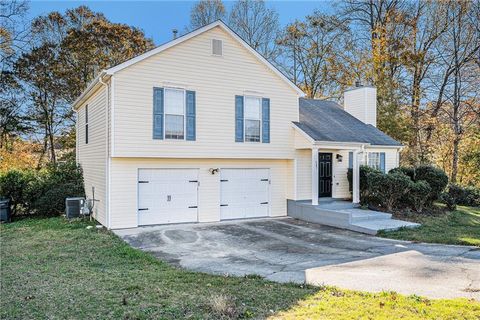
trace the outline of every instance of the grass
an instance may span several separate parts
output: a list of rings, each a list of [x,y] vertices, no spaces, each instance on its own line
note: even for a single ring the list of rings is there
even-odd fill
[[[421,227],[413,229],[404,228],[396,231],[380,232],[378,236],[395,239],[407,240],[423,242],[447,244],[466,245],[480,246],[480,208],[476,207],[458,207],[457,211],[441,211],[435,215],[421,214],[398,218],[404,218],[412,221],[422,223]]]
[[[480,303],[465,299],[445,300],[428,300],[413,296],[406,297],[392,293],[369,294],[336,289],[330,287],[318,288],[302,285],[272,283],[257,276],[245,277],[216,276],[186,271],[172,267],[148,254],[130,247],[110,232],[93,227],[88,229],[89,224],[81,221],[68,222],[61,218],[28,219],[0,226],[1,262],[0,319],[64,319],[227,319],[231,318],[328,319],[399,319],[479,319]]]

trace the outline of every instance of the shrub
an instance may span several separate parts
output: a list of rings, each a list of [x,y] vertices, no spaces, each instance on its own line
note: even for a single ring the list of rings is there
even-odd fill
[[[442,194],[442,201],[446,204],[448,209],[452,210],[456,209],[457,205],[474,206],[480,206],[480,190],[472,187],[465,187],[455,184],[449,184],[447,191]]]
[[[359,170],[360,182],[360,201],[362,205],[367,204],[373,201],[369,186],[369,175],[373,173],[376,174],[381,174],[382,172],[378,170],[365,165],[361,165]],[[353,170],[348,168],[347,177],[349,184],[349,190],[352,191],[353,189]]]
[[[398,167],[393,169],[392,169],[388,172],[390,173],[394,173],[399,172],[404,174],[409,177],[412,181],[416,181],[415,176],[415,168],[411,167]]]
[[[412,183],[411,179],[403,173],[397,172],[393,173],[386,174],[380,173],[370,173],[368,176],[369,189],[374,199],[378,200],[379,204],[390,211],[399,206],[400,198],[410,190]]]
[[[0,175],[0,198],[9,198],[12,212],[12,215],[15,215],[19,212],[23,211],[28,210],[30,204],[30,200],[28,196],[28,189],[30,184],[34,178],[34,173],[30,171],[24,171],[12,170],[4,173]]]
[[[415,169],[415,181],[425,180],[430,186],[431,190],[427,195],[427,204],[430,205],[436,200],[439,200],[442,193],[445,189],[448,183],[448,178],[444,171],[440,169],[433,166],[426,165],[422,165]]]
[[[426,195],[431,192],[431,188],[429,184],[423,180],[415,182],[412,181],[411,183],[409,192],[404,195],[401,199],[403,202],[406,197],[408,200],[407,206],[413,207],[414,210],[420,213],[428,202]]]
[[[75,196],[84,196],[83,179],[82,169],[73,161],[50,166],[39,171],[8,171],[0,176],[0,195],[11,199],[12,211],[12,216],[16,216],[21,214],[42,215],[58,215],[63,213],[65,209],[65,198]]]

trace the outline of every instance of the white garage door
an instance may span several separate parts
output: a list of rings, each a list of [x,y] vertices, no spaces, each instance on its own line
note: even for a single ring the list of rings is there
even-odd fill
[[[259,217],[265,217],[269,215],[269,169],[221,169],[221,220]]]
[[[189,222],[197,222],[197,216],[198,169],[139,169],[138,194],[138,225],[144,225],[174,223]]]

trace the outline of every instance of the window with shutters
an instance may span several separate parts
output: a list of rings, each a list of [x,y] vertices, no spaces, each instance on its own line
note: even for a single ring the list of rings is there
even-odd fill
[[[185,91],[180,89],[172,89],[166,88],[165,91],[164,105],[165,115],[165,139],[174,139],[183,140],[185,137]]]
[[[375,169],[385,172],[385,153],[381,152],[369,152],[368,155],[368,166]]]
[[[246,96],[244,99],[244,140],[247,142],[260,142],[261,132],[261,105],[262,101],[261,98],[256,97],[252,97]]]
[[[88,144],[89,140],[89,133],[88,129],[89,125],[88,112],[88,105],[86,105],[85,110],[85,144]]]
[[[222,56],[223,54],[223,41],[221,40],[216,39],[212,39],[212,55],[218,56]]]

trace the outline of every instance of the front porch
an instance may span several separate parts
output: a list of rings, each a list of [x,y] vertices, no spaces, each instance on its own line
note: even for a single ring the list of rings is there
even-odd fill
[[[303,200],[297,201],[291,200],[287,200],[287,206],[288,216],[302,220],[350,230],[363,233],[374,235],[380,230],[394,230],[403,227],[417,227],[419,224],[393,219],[391,214],[370,210],[361,209],[351,202],[337,199],[327,198],[320,198],[317,205],[313,205],[311,200]]]

